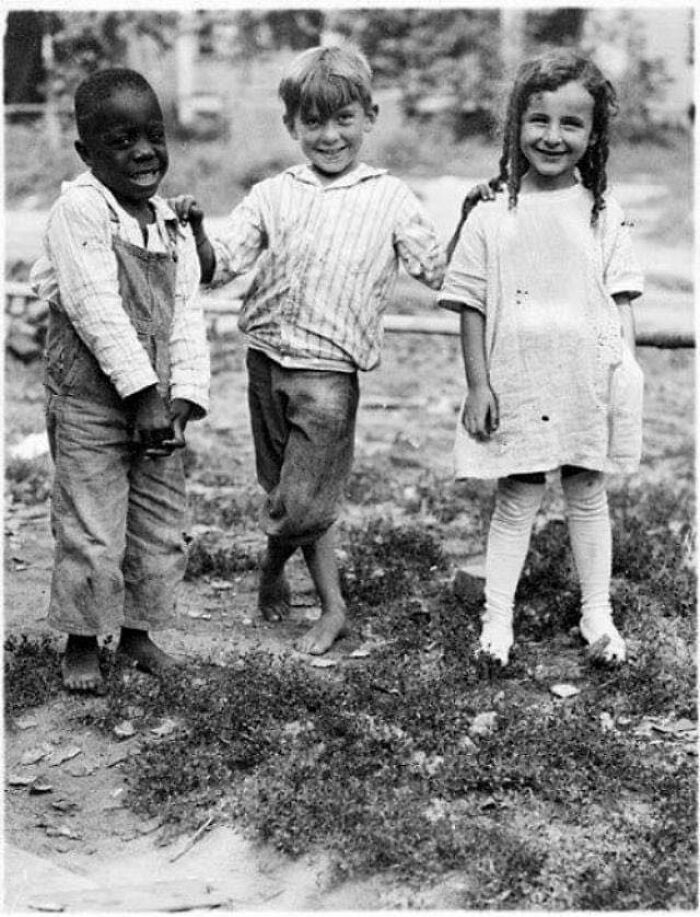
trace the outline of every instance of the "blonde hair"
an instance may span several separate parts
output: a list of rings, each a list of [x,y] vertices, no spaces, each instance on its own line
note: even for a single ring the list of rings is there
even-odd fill
[[[294,58],[280,82],[278,93],[285,107],[285,121],[292,121],[299,115],[303,120],[312,113],[323,120],[327,120],[338,109],[353,102],[359,102],[367,113],[372,108],[372,71],[366,58],[358,49],[350,45],[312,47]]]

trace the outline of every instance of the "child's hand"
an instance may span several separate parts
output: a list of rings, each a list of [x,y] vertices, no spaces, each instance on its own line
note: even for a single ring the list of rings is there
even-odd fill
[[[183,448],[186,444],[185,435],[185,429],[194,409],[194,405],[190,402],[184,399],[175,398],[171,404],[171,413],[172,425],[171,430],[172,436],[161,444],[163,448],[169,448],[171,452],[176,449]]]
[[[483,182],[477,184],[469,190],[465,196],[462,206],[462,217],[465,221],[473,208],[481,201],[493,201],[496,197],[496,191],[489,182]]]
[[[159,393],[155,384],[125,399],[127,407],[133,418],[135,442],[147,457],[157,457],[168,455],[174,450],[170,444],[175,435],[170,415],[167,409],[165,401]]]
[[[168,199],[168,204],[176,214],[179,220],[182,225],[189,223],[196,238],[201,228],[204,214],[202,209],[192,195],[180,195],[176,197]]]
[[[489,386],[471,388],[467,396],[462,416],[462,424],[469,434],[481,440],[487,439],[498,429],[499,421],[498,404],[495,394]]]

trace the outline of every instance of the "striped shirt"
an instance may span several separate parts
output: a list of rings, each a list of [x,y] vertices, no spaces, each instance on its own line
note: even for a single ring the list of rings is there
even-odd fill
[[[373,369],[379,362],[383,336],[382,315],[397,279],[399,259],[411,275],[436,290],[441,286],[445,264],[444,249],[417,199],[403,182],[381,170],[362,164],[332,183],[324,185],[308,165],[295,166],[254,186],[248,195],[232,212],[220,239],[213,240],[216,263],[212,286],[219,285],[256,266],[256,274],[245,297],[238,325],[252,347],[261,350],[284,367],[348,371]]]
[[[129,318],[123,308],[119,291],[117,262],[112,245],[115,233],[123,240],[144,248],[144,238],[138,221],[121,208],[108,188],[90,173],[84,173],[73,181],[63,183],[60,197],[51,210],[44,238],[44,253],[33,267],[30,280],[37,295],[63,311],[121,397],[126,397],[156,383],[157,376]],[[189,400],[204,412],[208,409],[210,369],[206,330],[199,291],[200,269],[192,233],[180,227],[174,213],[162,199],[155,197],[151,199],[156,219],[148,228],[147,250],[168,251],[171,244],[165,222],[173,222],[177,228],[177,266],[175,300],[170,345],[171,367],[171,397]]]

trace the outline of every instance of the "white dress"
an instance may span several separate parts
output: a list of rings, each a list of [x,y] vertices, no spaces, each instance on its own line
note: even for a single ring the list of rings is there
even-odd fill
[[[496,478],[516,473],[548,471],[566,464],[607,472],[636,470],[640,460],[643,373],[622,340],[619,313],[612,294],[641,295],[644,282],[632,252],[628,227],[619,204],[609,195],[596,227],[590,225],[592,196],[582,185],[563,190],[519,195],[517,206],[509,211],[505,192],[494,201],[478,204],[463,228],[439,298],[476,309],[485,315],[485,345],[490,384],[499,402],[499,429],[485,442],[468,435],[458,418],[455,448],[456,477]]]

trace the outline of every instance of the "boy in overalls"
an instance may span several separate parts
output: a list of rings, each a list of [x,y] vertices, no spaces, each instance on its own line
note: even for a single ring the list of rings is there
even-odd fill
[[[50,624],[68,634],[62,665],[64,685],[70,690],[102,692],[104,686],[99,666],[98,636],[121,626],[118,651],[152,674],[175,661],[150,639],[150,631],[173,625],[177,589],[185,570],[185,481],[181,449],[187,421],[203,417],[208,407],[209,360],[202,306],[198,298],[200,271],[193,237],[162,199],[154,196],[169,164],[161,109],[152,87],[140,74],[124,68],[99,71],[80,84],[74,100],[78,135],[75,148],[89,170],[64,186],[49,215],[43,254],[31,273],[34,290],[51,305],[46,350],[47,429],[55,470],[51,515],[55,551],[49,611]]]

